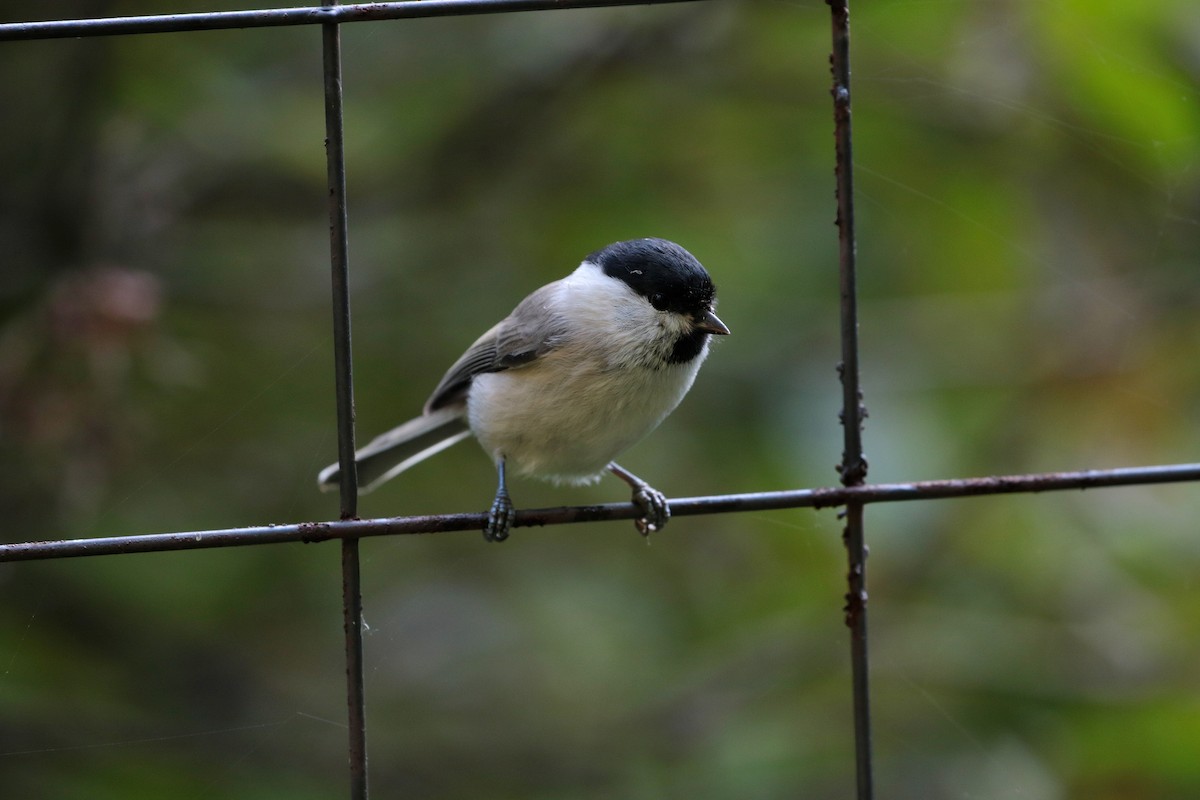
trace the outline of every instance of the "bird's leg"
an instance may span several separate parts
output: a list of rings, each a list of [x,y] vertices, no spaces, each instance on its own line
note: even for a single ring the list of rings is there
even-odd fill
[[[501,542],[508,538],[514,515],[514,507],[507,489],[505,473],[505,460],[502,455],[497,462],[498,477],[499,479],[497,492],[489,513],[487,523],[482,534],[487,542]]]
[[[635,520],[635,525],[640,533],[645,536],[652,532],[661,530],[670,518],[670,511],[666,496],[632,473],[613,462],[608,465],[608,469],[615,475],[627,483],[633,490],[632,502],[643,514]]]

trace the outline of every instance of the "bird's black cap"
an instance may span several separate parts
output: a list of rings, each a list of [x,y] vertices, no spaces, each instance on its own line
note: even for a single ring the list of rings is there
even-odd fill
[[[623,281],[658,309],[690,314],[711,308],[715,297],[715,288],[708,273],[694,256],[678,244],[659,238],[645,238],[614,243],[589,255],[587,260],[601,268],[606,275]]]

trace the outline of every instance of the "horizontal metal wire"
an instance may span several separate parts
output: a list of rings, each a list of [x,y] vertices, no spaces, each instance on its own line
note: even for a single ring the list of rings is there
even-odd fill
[[[1200,481],[1200,463],[972,478],[737,494],[675,499],[670,502],[672,517],[721,513],[810,507],[825,508],[843,505],[849,501],[871,503],[924,500],[1122,486]],[[0,545],[0,563],[58,558],[198,549],[292,542],[310,543],[355,537],[482,530],[488,516],[484,513],[451,514],[271,525],[241,528],[18,543]],[[630,502],[517,511],[514,527],[632,519],[640,513]]]
[[[5,23],[0,25],[0,41],[27,40],[232,29],[472,15],[510,12],[694,2],[698,0],[409,0],[405,2],[364,3],[329,6],[319,6],[84,19]]]

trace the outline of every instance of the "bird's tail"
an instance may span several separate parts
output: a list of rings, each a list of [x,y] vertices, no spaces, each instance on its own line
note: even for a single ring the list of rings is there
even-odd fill
[[[461,407],[447,407],[415,418],[379,436],[355,453],[360,494],[368,492],[413,465],[466,438],[470,433]],[[340,466],[335,463],[322,470],[318,477],[318,486],[323,491],[331,491],[338,487],[340,479]]]

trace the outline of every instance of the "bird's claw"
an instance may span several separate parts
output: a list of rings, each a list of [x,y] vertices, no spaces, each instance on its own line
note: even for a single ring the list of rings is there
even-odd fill
[[[487,523],[483,531],[484,539],[489,542],[501,542],[507,539],[515,514],[514,506],[507,493],[498,493],[489,511]]]
[[[647,484],[634,488],[632,503],[642,512],[641,516],[635,519],[635,525],[640,534],[645,536],[663,529],[670,517],[670,508],[665,495]]]

